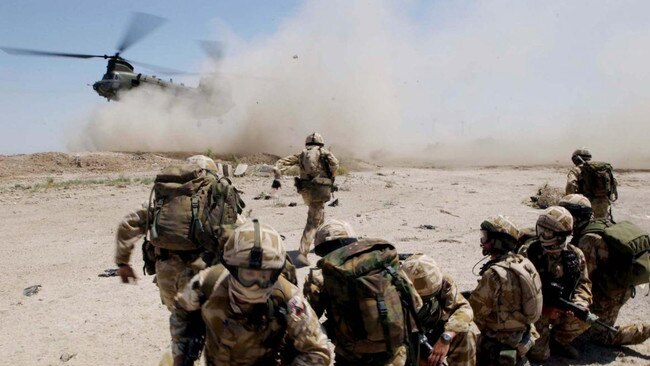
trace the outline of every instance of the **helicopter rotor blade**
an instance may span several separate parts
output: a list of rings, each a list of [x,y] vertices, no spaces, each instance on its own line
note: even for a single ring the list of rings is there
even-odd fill
[[[3,51],[9,54],[18,55],[46,56],[57,57],[64,57],[84,59],[95,58],[106,58],[106,55],[96,55],[84,54],[70,53],[54,52],[37,50],[17,48],[7,47],[0,47]]]
[[[145,68],[156,72],[162,75],[179,75],[186,74],[186,72],[175,69],[157,65],[131,60],[126,60],[126,61],[134,65],[140,66]]]
[[[131,21],[121,40],[117,47],[118,53],[121,53],[139,41],[161,25],[166,21],[166,19],[150,14],[137,12],[132,15]]]

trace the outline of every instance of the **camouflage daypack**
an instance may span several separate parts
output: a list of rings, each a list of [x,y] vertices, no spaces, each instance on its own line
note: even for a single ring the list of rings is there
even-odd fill
[[[581,193],[588,197],[607,197],[614,202],[618,198],[617,187],[617,182],[613,175],[613,168],[609,163],[599,162],[593,162],[589,161],[582,164],[582,173],[578,182]]]
[[[519,330],[526,329],[528,325],[537,321],[541,315],[543,306],[542,288],[542,284],[540,276],[532,263],[527,259],[520,255],[509,255],[506,259],[500,260],[489,267],[500,279],[502,284],[507,284],[519,287],[520,299],[509,299],[500,303],[497,322],[499,326],[499,330]],[[518,280],[514,281],[512,277],[508,276],[509,273]],[[504,291],[504,293],[511,294],[516,292],[510,292]]]
[[[154,246],[164,249],[179,251],[187,251],[205,248],[215,251],[216,246],[216,240],[221,224],[234,223],[245,205],[239,196],[238,192],[227,178],[219,178],[211,172],[192,164],[169,167],[156,176],[150,196],[150,207],[153,207],[152,214],[147,218],[150,240]]]
[[[412,301],[410,289],[406,286],[402,276],[398,271],[400,265],[397,252],[394,246],[380,239],[362,239],[335,250],[324,257],[319,261],[324,281],[324,290],[330,300],[327,309],[329,330],[334,332],[330,335],[335,341],[337,346],[358,354],[391,352],[397,347],[408,342],[407,335],[411,325],[410,312],[404,301]]]
[[[604,291],[622,289],[650,282],[650,238],[645,231],[629,221],[614,223],[608,220],[602,219],[592,221],[580,234],[595,233],[601,235],[607,244],[609,251],[609,257],[605,266],[599,272],[598,278],[593,279],[594,284],[598,284]]]

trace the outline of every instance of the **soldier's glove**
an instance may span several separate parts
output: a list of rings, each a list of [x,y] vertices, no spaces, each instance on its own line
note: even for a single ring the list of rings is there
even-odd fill
[[[123,283],[129,283],[131,278],[133,282],[136,282],[137,278],[131,266],[127,264],[120,264],[117,272],[121,279]]]
[[[274,179],[272,183],[272,187],[273,189],[277,189],[281,188],[281,183],[278,179]]]

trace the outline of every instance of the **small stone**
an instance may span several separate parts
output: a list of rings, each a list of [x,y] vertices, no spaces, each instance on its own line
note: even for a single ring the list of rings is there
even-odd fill
[[[23,290],[23,295],[29,297],[34,295],[37,294],[42,286],[39,283],[38,285],[34,285],[26,288]]]
[[[297,203],[295,202],[291,202],[287,205],[290,207],[296,207],[297,205]]]
[[[60,356],[60,360],[63,362],[67,362],[68,361],[77,355],[77,353],[74,353],[70,354],[66,352],[65,352]]]

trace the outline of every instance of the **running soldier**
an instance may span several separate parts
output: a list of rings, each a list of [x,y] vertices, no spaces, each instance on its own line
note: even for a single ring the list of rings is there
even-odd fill
[[[433,345],[431,360],[431,365],[441,365],[445,362],[450,365],[459,366],[476,366],[476,344],[479,331],[473,321],[473,312],[471,306],[459,291],[455,281],[448,275],[442,272],[432,257],[422,254],[415,254],[406,258],[402,263],[402,268],[413,284],[416,290],[422,299],[423,305],[418,312],[418,317],[428,339]]]
[[[474,320],[481,332],[479,340],[477,360],[480,366],[515,366],[530,365],[526,356],[539,336],[533,324],[539,319],[542,309],[541,281],[532,263],[524,257],[512,252],[518,245],[519,232],[515,225],[502,215],[485,220],[481,225],[481,237],[480,241],[483,255],[489,255],[489,260],[480,270],[481,279],[469,298],[475,316]]]
[[[124,217],[117,228],[116,241],[115,262],[118,266],[118,273],[123,283],[135,281],[137,277],[129,262],[136,243],[144,238],[143,249],[146,274],[155,274],[155,281],[159,289],[161,301],[170,312],[174,312],[174,296],[194,275],[206,267],[206,261],[211,261],[205,247],[200,246],[197,239],[199,234],[212,237],[208,223],[198,224],[200,217],[199,213],[217,215],[216,224],[231,224],[241,220],[239,214],[242,205],[235,189],[225,181],[218,187],[226,187],[229,194],[222,195],[222,205],[217,205],[218,209],[209,212],[197,202],[195,215],[190,203],[193,199],[185,194],[192,191],[203,198],[209,192],[214,183],[221,184],[212,174],[217,168],[213,160],[204,156],[195,158],[191,164],[167,168],[156,177],[153,193],[165,191],[167,196],[161,196]],[[203,228],[190,234],[189,228],[195,226]],[[170,324],[170,332],[175,334],[174,325]],[[190,181],[181,184],[181,176]],[[218,195],[209,193],[215,200]],[[182,190],[184,194],[177,194]],[[189,216],[193,218],[190,223]]]
[[[271,188],[277,189],[282,187],[280,180],[282,173],[292,167],[297,166],[301,169],[299,175],[295,180],[295,185],[299,193],[308,207],[308,215],[306,224],[300,241],[299,254],[296,259],[296,263],[308,267],[310,263],[307,257],[317,229],[324,222],[324,204],[330,200],[332,192],[336,189],[334,183],[339,164],[337,158],[328,150],[324,148],[324,141],[320,133],[313,133],[306,137],[305,148],[302,152],[291,155],[278,160],[274,168],[274,180]]]
[[[254,220],[237,228],[225,244],[221,260],[223,264],[211,267],[194,276],[176,297],[177,310],[172,314],[172,321],[177,331],[173,338],[174,348],[178,350],[174,359],[174,366],[183,365],[187,357],[198,358],[192,346],[197,334],[207,327],[205,333],[205,358],[208,366],[225,365],[238,366],[269,365],[330,366],[331,355],[326,336],[322,331],[318,318],[297,287],[280,275],[285,265],[286,253],[280,235],[270,226]]]
[[[541,278],[543,291],[544,305],[542,316],[534,325],[541,336],[530,351],[527,357],[536,362],[543,362],[549,358],[552,352],[557,355],[575,359],[580,354],[570,343],[589,328],[589,324],[576,318],[573,312],[560,306],[562,299],[571,303],[583,310],[588,310],[592,301],[591,282],[588,276],[585,258],[583,252],[573,245],[567,243],[567,238],[571,233],[573,226],[573,219],[571,215],[565,208],[557,206],[551,206],[540,215],[536,223],[537,238],[529,241],[520,248],[519,252],[527,257],[535,266]]]
[[[621,274],[619,270],[631,268],[632,264],[616,252],[610,256],[610,247],[603,236],[605,229],[615,225],[611,221],[604,219],[594,221],[590,201],[582,195],[576,194],[570,194],[560,200],[559,205],[565,208],[572,214],[574,221],[572,238],[571,243],[582,250],[586,259],[589,277],[592,281],[593,303],[590,310],[608,325],[614,326],[621,308],[629,299],[635,295],[635,288],[633,283],[621,283],[621,279],[630,278]],[[629,324],[617,326],[615,333],[607,331],[601,327],[591,327],[586,334],[593,342],[603,345],[613,346],[642,343],[650,337],[650,322],[641,324]]]
[[[581,148],[574,151],[572,155],[572,161],[575,166],[568,172],[565,194],[582,194],[590,200],[593,210],[595,218],[611,218],[611,202],[618,198],[617,186],[617,182],[613,175],[613,169],[611,165],[607,163],[591,161],[592,155],[586,148]]]

